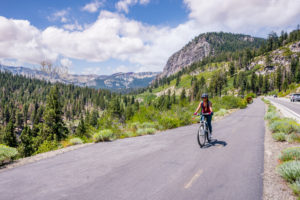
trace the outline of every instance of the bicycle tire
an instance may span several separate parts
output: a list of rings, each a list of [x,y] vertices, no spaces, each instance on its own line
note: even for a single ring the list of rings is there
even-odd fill
[[[205,145],[206,138],[205,129],[204,131],[204,126],[202,125],[200,125],[197,133],[197,137],[198,143],[201,148]]]

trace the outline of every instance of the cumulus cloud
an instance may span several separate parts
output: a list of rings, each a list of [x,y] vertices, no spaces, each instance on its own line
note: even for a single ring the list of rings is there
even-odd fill
[[[300,15],[300,1],[290,0],[225,0],[227,1],[219,0],[212,0],[208,1],[204,0],[184,0],[185,3],[190,11],[189,18],[196,20],[199,26],[226,31],[257,33],[264,30],[271,29],[281,29],[293,24],[299,23]]]
[[[93,13],[97,12],[100,7],[103,6],[103,1],[101,2],[97,0],[96,1],[86,4],[82,9],[83,11],[87,11],[88,12]]]
[[[45,59],[54,62],[59,58],[70,59],[79,59],[87,61],[101,62],[113,59],[128,62],[133,65],[129,68],[138,71],[161,71],[170,55],[177,51],[198,34],[209,31],[221,31],[240,32],[257,35],[257,34],[266,35],[272,30],[282,29],[286,29],[291,26],[295,27],[300,20],[300,1],[284,0],[256,0],[250,1],[230,0],[226,1],[216,0],[207,1],[201,0],[183,0],[190,12],[188,21],[175,27],[147,25],[135,20],[129,19],[121,13],[115,13],[103,10],[100,13],[96,21],[88,26],[83,27],[76,22],[72,24],[66,24],[61,28],[52,26],[48,27],[44,30],[40,30],[30,24],[29,21],[23,20],[8,19],[4,17],[0,17],[0,59],[8,59],[13,58],[23,62],[34,64],[38,64]],[[140,3],[149,3],[149,0],[123,0],[117,3],[124,2],[125,7],[119,9],[126,11],[129,5]],[[83,73],[102,73],[102,68],[84,68]],[[116,71],[125,70],[124,66],[120,66]],[[67,60],[61,61],[68,65]]]
[[[79,31],[83,30],[83,27],[77,22],[79,21],[76,21],[72,24],[65,24],[63,27],[67,30],[72,31],[79,30]]]
[[[68,17],[70,9],[68,9],[70,8],[54,12],[51,16],[48,17],[48,20],[51,21],[56,21],[58,20],[63,23],[66,23],[70,20],[66,17]]]
[[[60,60],[61,65],[68,68],[72,66],[72,61],[71,60],[67,58],[64,58]]]
[[[52,51],[46,46],[44,44],[42,40],[40,32],[38,29],[31,25],[29,21],[25,20],[19,20],[9,19],[0,16],[0,58],[5,59],[16,59],[22,62],[26,62],[31,63],[38,64],[42,61],[45,60],[54,62],[57,58],[58,54]]]
[[[128,13],[129,11],[129,6],[132,6],[139,3],[139,4],[144,5],[148,4],[151,1],[149,0],[122,0],[116,3],[116,7],[118,11],[125,11],[123,12]]]

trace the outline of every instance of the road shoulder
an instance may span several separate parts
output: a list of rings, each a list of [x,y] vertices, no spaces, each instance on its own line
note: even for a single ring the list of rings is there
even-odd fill
[[[276,171],[276,169],[279,163],[278,158],[282,150],[289,147],[296,146],[293,144],[291,144],[287,142],[276,142],[272,137],[272,135],[268,128],[268,123],[269,122],[265,121],[265,136],[264,145],[265,149],[264,154],[264,167],[263,186],[264,184],[263,193],[263,200],[294,200],[298,199],[294,196],[292,191],[284,180],[280,176]]]

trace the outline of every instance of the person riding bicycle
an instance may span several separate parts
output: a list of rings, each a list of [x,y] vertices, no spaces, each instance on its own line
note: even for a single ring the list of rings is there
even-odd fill
[[[197,115],[198,112],[201,108],[201,113],[206,114],[201,116],[201,118],[202,116],[201,121],[203,117],[205,117],[207,121],[208,127],[210,131],[211,134],[212,132],[212,126],[211,124],[213,112],[212,108],[212,104],[208,99],[208,94],[204,93],[201,97],[203,101],[202,102],[200,101],[199,105],[196,110],[194,114],[195,115]]]

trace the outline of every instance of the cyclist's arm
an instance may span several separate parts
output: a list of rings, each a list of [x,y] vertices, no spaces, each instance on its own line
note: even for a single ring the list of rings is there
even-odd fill
[[[209,106],[211,114],[213,112],[212,105],[212,103],[210,103],[210,106]]]
[[[198,112],[201,108],[201,102],[200,102],[195,112],[195,113],[199,113]]]

